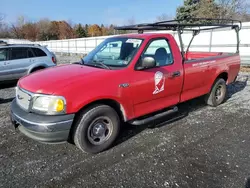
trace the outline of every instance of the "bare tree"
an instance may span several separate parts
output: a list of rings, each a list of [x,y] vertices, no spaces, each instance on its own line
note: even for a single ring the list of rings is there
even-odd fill
[[[22,27],[25,23],[25,17],[21,15],[22,16],[18,16],[17,19],[16,23],[17,27]]]
[[[37,22],[37,27],[39,31],[38,38],[40,40],[49,40],[50,31],[51,23],[49,19],[45,18]]]
[[[21,39],[22,38],[22,34],[20,28],[16,26],[13,24],[11,24],[11,32],[12,32],[14,37],[18,39]]]
[[[1,12],[0,15],[0,27],[1,29],[4,23],[4,16]]]
[[[168,20],[173,19],[170,15],[164,14],[160,14],[162,15],[157,16],[156,21],[161,22],[159,21],[164,21]]]
[[[249,1],[245,0],[217,0],[217,1],[219,8],[219,16],[220,18],[231,19],[240,19],[243,21],[249,21],[249,13],[250,15],[249,9],[250,11],[250,6]],[[248,20],[244,20],[247,19],[248,19]]]
[[[126,23],[126,24],[131,25],[137,24],[136,23],[135,19],[136,18],[132,17],[128,19]]]
[[[1,13],[0,14],[0,38],[6,38],[10,37],[9,27],[8,26],[4,21],[5,15]]]

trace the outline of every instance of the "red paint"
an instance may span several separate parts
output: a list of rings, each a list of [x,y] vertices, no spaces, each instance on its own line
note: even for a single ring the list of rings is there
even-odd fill
[[[197,59],[194,61],[188,61],[183,64],[181,54],[176,42],[172,35],[168,34],[133,34],[128,37],[144,38],[144,41],[134,58],[127,68],[118,70],[108,70],[78,65],[67,65],[59,66],[43,70],[25,77],[19,80],[19,86],[29,91],[46,94],[60,95],[65,97],[67,102],[67,113],[75,113],[85,106],[97,100],[108,99],[114,100],[122,106],[125,112],[126,118],[128,120],[153,112],[208,93],[216,78],[222,73],[228,73],[228,79],[227,83],[231,83],[238,74],[240,67],[240,56],[237,54],[229,56],[223,53],[197,52],[189,52],[185,55],[187,59]],[[172,65],[154,68],[141,71],[134,70],[135,65],[142,52],[151,38],[166,38],[169,42],[173,54],[174,62]],[[154,95],[155,87],[155,81],[154,76],[157,71],[161,71],[164,75],[165,79],[164,86],[164,90],[159,93]],[[171,74],[176,71],[180,71],[181,76],[172,78]],[[130,87],[118,87],[123,83],[128,83]]]

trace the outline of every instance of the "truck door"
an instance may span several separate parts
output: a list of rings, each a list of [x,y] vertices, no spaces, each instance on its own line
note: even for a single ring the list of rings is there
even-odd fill
[[[135,72],[134,77],[132,83],[132,91],[134,106],[134,112],[136,117],[150,113],[176,104],[179,102],[183,79],[182,62],[176,62],[173,54],[171,48],[171,43],[165,38],[156,38],[149,41],[145,49],[142,53],[140,59],[147,57],[152,57],[156,60],[157,66],[153,68],[144,70],[139,70]]]

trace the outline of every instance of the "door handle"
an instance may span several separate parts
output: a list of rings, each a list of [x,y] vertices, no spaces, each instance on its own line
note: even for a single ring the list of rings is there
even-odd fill
[[[172,73],[171,76],[172,77],[179,77],[181,75],[180,71],[176,71]]]

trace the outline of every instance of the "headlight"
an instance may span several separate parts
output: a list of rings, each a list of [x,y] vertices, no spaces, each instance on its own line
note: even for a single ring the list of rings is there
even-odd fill
[[[63,97],[59,96],[35,96],[33,99],[33,101],[32,110],[37,112],[41,112],[47,114],[61,114],[66,112],[66,101]]]

